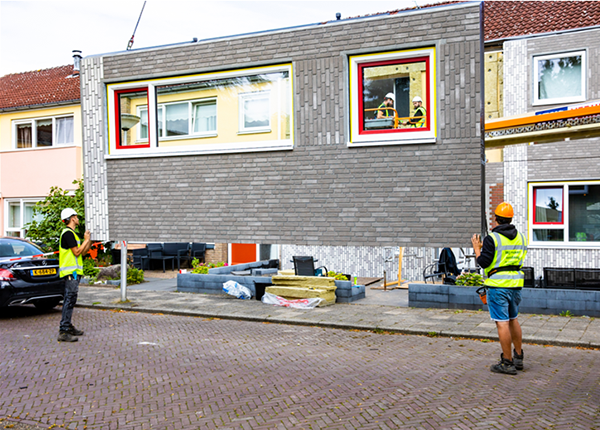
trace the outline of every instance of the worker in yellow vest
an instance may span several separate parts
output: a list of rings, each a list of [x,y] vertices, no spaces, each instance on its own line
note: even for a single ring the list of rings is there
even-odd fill
[[[516,375],[518,370],[523,370],[522,331],[517,318],[521,296],[521,290],[524,285],[524,273],[520,271],[527,253],[527,242],[525,237],[511,224],[514,213],[512,206],[504,201],[495,210],[495,220],[497,225],[489,236],[485,237],[483,244],[479,235],[474,235],[471,239],[478,265],[484,269],[487,277],[484,284],[487,290],[487,302],[491,318],[495,321],[502,350],[500,362],[490,368],[491,372]]]
[[[75,209],[67,208],[61,212],[61,219],[66,225],[61,234],[59,245],[59,274],[60,278],[66,278],[62,312],[62,318],[60,323],[58,341],[61,342],[74,342],[78,340],[76,336],[82,336],[84,332],[75,328],[71,322],[74,306],[77,300],[78,290],[80,279],[83,275],[83,256],[88,253],[91,247],[90,232],[86,231],[84,234],[83,244],[74,229],[80,224]]]

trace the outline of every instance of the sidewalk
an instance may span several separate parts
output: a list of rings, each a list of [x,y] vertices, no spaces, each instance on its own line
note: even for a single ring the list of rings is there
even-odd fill
[[[487,312],[480,311],[408,308],[408,290],[383,291],[367,289],[367,298],[350,304],[342,304],[307,310],[292,309],[268,305],[256,300],[240,300],[227,295],[195,294],[175,292],[176,279],[150,279],[146,283],[128,287],[127,296],[129,303],[119,303],[121,297],[120,288],[81,286],[77,306],[105,309],[118,309],[141,312],[160,313],[201,317],[314,326],[367,331],[379,330],[397,333],[497,340],[497,331]],[[567,317],[527,314],[521,314],[519,318],[523,331],[523,340],[527,343],[600,348],[600,319],[581,317]]]

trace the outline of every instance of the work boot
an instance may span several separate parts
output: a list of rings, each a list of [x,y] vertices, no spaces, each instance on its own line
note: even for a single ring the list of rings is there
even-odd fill
[[[513,360],[516,370],[522,371],[523,369],[523,364],[524,352],[522,348],[521,350],[521,355],[517,354],[516,350],[513,350],[513,356],[514,354]]]
[[[499,363],[490,367],[490,370],[495,373],[499,373],[512,375],[516,375],[517,371],[514,364],[512,360],[508,360],[503,357],[503,354],[501,354],[501,359]]]
[[[84,333],[84,331],[76,329],[75,327],[71,325],[67,331],[66,329],[66,333],[67,333],[74,336],[82,336]]]
[[[67,332],[65,331],[60,331],[59,335],[57,340],[60,342],[76,342],[78,341],[77,337],[73,336]]]

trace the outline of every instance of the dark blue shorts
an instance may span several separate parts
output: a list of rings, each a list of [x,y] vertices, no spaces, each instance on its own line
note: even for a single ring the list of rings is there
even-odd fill
[[[487,301],[491,319],[495,321],[509,321],[518,317],[519,309],[519,305],[521,301],[521,289],[509,288],[488,288],[487,293]]]

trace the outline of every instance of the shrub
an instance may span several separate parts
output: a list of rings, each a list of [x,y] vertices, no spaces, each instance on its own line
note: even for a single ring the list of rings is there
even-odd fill
[[[482,275],[475,273],[462,273],[461,275],[457,276],[455,284],[463,286],[479,286],[483,285],[483,279]]]
[[[198,274],[208,274],[208,270],[211,268],[219,267],[223,267],[227,265],[227,264],[223,262],[211,263],[212,262],[206,263],[200,263],[198,259],[193,259],[192,261],[192,265],[193,269],[192,269],[191,273]]]
[[[142,283],[144,282],[144,274],[143,270],[138,269],[134,267],[129,267],[127,270],[127,284],[130,285]]]
[[[83,260],[83,268],[84,276],[92,278],[95,278],[98,274],[100,270],[100,269],[96,268],[95,264],[96,264],[95,260],[90,259],[87,259]]]

